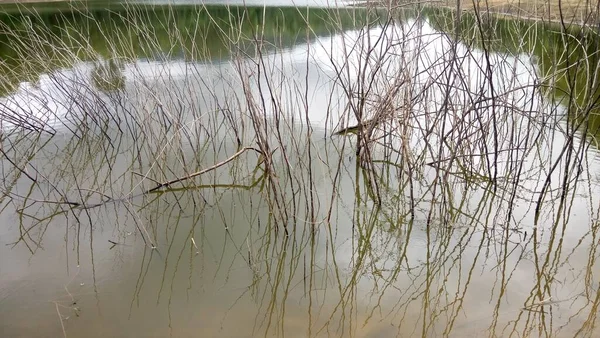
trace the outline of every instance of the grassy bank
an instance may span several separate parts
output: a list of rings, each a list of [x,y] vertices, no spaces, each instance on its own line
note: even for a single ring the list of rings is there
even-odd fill
[[[503,0],[471,1],[464,0],[456,1],[452,0],[430,1],[367,0],[356,2],[360,6],[379,6],[391,8],[395,8],[413,6],[417,4],[421,5],[437,7],[443,7],[455,9],[459,6],[462,11],[472,11],[493,13],[523,19],[571,23],[576,24],[583,24],[598,23],[598,13],[600,5],[599,1],[579,0],[551,1],[537,0],[526,0],[522,1],[514,0]]]
[[[576,0],[554,1],[530,0],[521,1],[511,0],[490,0],[486,1],[461,1],[460,6],[466,10],[474,10],[487,11],[506,14],[526,18],[539,19],[541,20],[572,21],[576,23],[595,22],[598,17],[598,2]],[[456,1],[444,0],[445,6],[456,7]]]
[[[600,2],[589,0],[568,0],[558,1],[536,0],[488,0],[484,1],[452,0],[437,0],[419,1],[397,0],[369,0],[363,1],[356,1],[357,6],[378,6],[395,8],[421,5],[454,8],[458,6],[464,11],[490,12],[518,18],[571,23],[579,24],[598,23]],[[103,0],[79,1],[47,0],[0,0],[0,9],[4,11],[34,6],[36,10],[53,9],[65,9],[75,6],[107,7],[115,4]]]

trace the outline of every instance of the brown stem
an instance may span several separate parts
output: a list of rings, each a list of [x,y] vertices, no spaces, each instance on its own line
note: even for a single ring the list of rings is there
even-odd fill
[[[217,163],[210,167],[204,169],[195,173],[188,175],[175,179],[162,183],[150,189],[145,191],[144,194],[150,193],[155,191],[163,187],[168,186],[172,184],[187,180],[203,174],[218,168],[230,162],[239,156],[243,153],[249,150],[253,150],[261,153],[261,151],[257,149],[250,147],[244,147],[227,159],[221,162]]]

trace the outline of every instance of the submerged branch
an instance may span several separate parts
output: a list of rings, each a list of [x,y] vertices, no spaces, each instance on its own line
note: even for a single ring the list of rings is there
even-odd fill
[[[176,183],[191,179],[198,176],[206,173],[216,169],[232,161],[248,150],[253,150],[261,154],[263,153],[256,148],[250,147],[244,147],[227,159],[221,162],[214,164],[214,165],[192,174],[188,175],[175,179],[162,183],[150,189],[146,190],[143,194],[145,194],[153,192],[164,187],[166,187]]]

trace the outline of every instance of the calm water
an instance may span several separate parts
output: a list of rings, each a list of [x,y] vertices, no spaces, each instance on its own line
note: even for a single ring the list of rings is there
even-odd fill
[[[560,54],[552,32],[539,28],[537,45],[507,40],[484,53],[478,41],[466,39],[454,44],[448,17],[432,15],[366,23],[363,10],[336,13],[323,9],[265,8],[241,9],[136,6],[120,11],[4,18],[6,34],[2,36],[3,97],[0,101],[3,135],[0,235],[0,330],[2,337],[251,337],[255,336],[458,337],[593,337],[600,292],[597,278],[599,169],[593,117],[584,123],[570,112],[589,101],[578,97],[569,104],[563,80],[551,81],[552,66],[539,45]],[[373,130],[368,148],[357,155],[357,137],[333,134],[356,121],[355,111],[365,111],[364,119],[394,112]],[[24,58],[17,47],[39,41],[33,57]],[[201,173],[194,177],[151,192],[159,183]],[[256,149],[268,149],[273,157],[263,163]],[[255,39],[257,21],[264,26],[262,40]],[[580,94],[584,78],[571,87]],[[34,38],[42,34],[54,37],[41,42]],[[215,22],[227,22],[227,29],[219,30]]]

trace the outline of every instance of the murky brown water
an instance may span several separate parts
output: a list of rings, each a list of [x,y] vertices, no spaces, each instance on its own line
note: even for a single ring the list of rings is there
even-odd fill
[[[241,56],[217,62],[123,61],[117,90],[103,90],[93,85],[94,64],[86,61],[42,76],[36,83],[25,82],[2,99],[2,111],[43,120],[54,136],[7,128],[2,145],[3,198],[0,205],[0,336],[7,337],[249,337],[259,336],[454,337],[593,337],[600,294],[597,279],[598,151],[570,129],[564,104],[553,102],[533,84],[542,67],[526,55],[486,54],[462,44],[455,45],[429,23],[410,20],[405,23],[363,31],[352,29],[270,52],[261,59]],[[365,164],[356,154],[356,137],[331,135],[351,114],[353,104],[367,101],[375,113],[384,93],[399,88],[409,88],[389,95],[404,115],[376,128],[374,136],[395,130],[370,148],[371,163]],[[351,99],[342,84],[361,84],[361,73],[374,78],[369,97]],[[495,111],[478,103],[487,102],[485,69],[488,62],[494,70]],[[199,176],[150,192],[157,184],[204,170]],[[267,145],[274,157],[262,165],[256,150]],[[499,153],[493,154],[492,126],[497,127]],[[366,54],[370,43],[383,36],[383,45]]]

